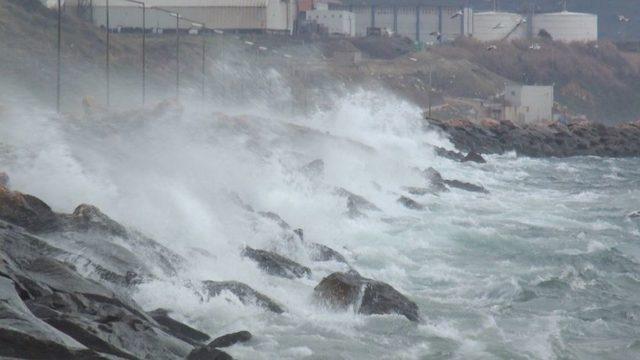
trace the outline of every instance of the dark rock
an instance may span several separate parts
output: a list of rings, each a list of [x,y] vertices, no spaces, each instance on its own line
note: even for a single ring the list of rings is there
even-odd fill
[[[330,307],[340,309],[346,309],[352,306],[358,313],[365,314],[390,314],[395,313],[403,315],[412,321],[420,321],[417,305],[386,283],[365,278],[354,271],[346,273],[334,273],[324,278],[314,289],[314,294],[321,302]]]
[[[407,208],[414,210],[424,210],[425,206],[410,198],[405,196],[401,196],[401,197],[397,199],[398,202]]]
[[[163,330],[169,334],[190,344],[195,345],[200,345],[210,339],[208,335],[189,326],[177,321],[169,316],[169,312],[165,309],[157,309],[148,313],[156,322],[162,326]]]
[[[347,215],[351,218],[357,218],[366,216],[365,211],[381,211],[378,207],[363,197],[355,194],[343,188],[336,188],[335,194],[339,196],[347,198]]]
[[[186,360],[234,360],[230,355],[223,351],[219,350],[215,348],[211,348],[207,346],[204,346],[193,350],[186,358]]]
[[[474,122],[463,120],[440,120],[429,118],[428,123],[446,132],[457,149],[469,152],[473,151],[486,154],[495,153],[500,154],[510,151],[516,151],[520,156],[543,157],[595,156],[618,157],[635,157],[640,156],[640,144],[637,140],[640,136],[640,127],[635,123],[631,123],[609,126],[587,121],[572,121],[565,125],[556,121],[552,121],[528,124],[516,124],[507,120]]]
[[[324,173],[325,165],[323,159],[316,159],[307,164],[300,168],[300,172],[306,176],[311,179],[316,179],[322,177]]]
[[[429,189],[434,193],[445,192],[449,189],[445,186],[443,177],[438,171],[431,167],[429,167],[421,172],[422,176],[428,181]]]
[[[440,147],[434,147],[435,151],[438,156],[452,160],[457,161],[462,161],[465,157],[462,153],[455,151],[448,150],[444,148]]]
[[[110,218],[100,211],[97,207],[86,204],[80,204],[71,215],[64,215],[64,230],[69,231],[86,232],[91,231],[122,237],[127,237],[128,233],[125,227]]]
[[[402,189],[406,191],[410,194],[413,195],[422,196],[427,194],[434,193],[431,189],[427,188],[419,187],[405,187]]]
[[[58,218],[48,205],[36,197],[15,191],[11,191],[4,187],[0,187],[0,219],[22,227],[33,232],[37,232],[55,229],[58,225]]]
[[[304,239],[304,233],[303,229],[299,228],[294,230],[293,231],[299,238],[302,242]]]
[[[330,247],[321,244],[315,243],[309,244],[310,256],[311,260],[319,262],[331,261],[335,261],[349,265],[348,264],[344,256]]]
[[[215,297],[220,295],[223,291],[227,291],[233,294],[244,304],[253,304],[264,308],[275,313],[283,313],[284,311],[280,305],[265,295],[255,290],[243,283],[235,281],[212,281],[208,280],[202,282],[204,292],[207,297]]]
[[[176,359],[185,357],[192,349],[190,345],[165,333],[154,320],[147,316],[133,300],[114,293],[100,284],[85,278],[76,272],[75,267],[52,258],[56,256],[69,257],[64,251],[50,246],[40,239],[23,232],[20,228],[2,228],[0,233],[0,283],[8,281],[7,286],[15,292],[12,298],[0,302],[0,338],[11,339],[12,344],[31,345],[29,352],[29,357],[70,359],[83,358],[103,358],[95,353],[103,353],[115,357],[126,359],[151,358],[158,359]],[[1,346],[0,354],[9,356],[11,347]],[[43,349],[50,349],[50,355],[39,355]],[[11,293],[0,288],[0,296]],[[5,324],[2,319],[14,318]],[[16,326],[20,322],[22,327]]]
[[[283,220],[279,215],[273,212],[259,212],[258,214],[265,218],[266,218],[275,222],[283,229],[288,231],[291,227],[288,223]]]
[[[626,216],[629,218],[633,219],[640,218],[640,211],[635,211],[630,213]]]
[[[246,257],[256,262],[262,270],[271,275],[278,276],[291,279],[295,278],[308,277],[312,274],[309,268],[302,265],[281,255],[269,251],[256,249],[250,247],[246,247],[242,252],[242,256]]]
[[[481,155],[477,153],[472,151],[473,152],[469,152],[461,161],[462,162],[471,162],[482,163],[486,163],[486,161]]]
[[[481,186],[469,183],[456,180],[444,180],[444,183],[450,187],[459,189],[471,192],[475,192],[488,194],[490,192]]]
[[[241,331],[235,333],[227,334],[219,337],[215,339],[206,346],[208,347],[217,348],[228,347],[240,342],[246,342],[252,339],[252,335],[249,331]]]
[[[0,172],[0,187],[9,188],[9,184],[10,180],[9,176],[4,172]]]

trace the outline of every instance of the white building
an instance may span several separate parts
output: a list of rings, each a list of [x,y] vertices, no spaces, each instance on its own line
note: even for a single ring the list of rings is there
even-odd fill
[[[528,26],[526,17],[520,14],[504,12],[475,12],[473,15],[473,33],[472,37],[480,41],[496,41],[522,39],[528,37]]]
[[[331,9],[346,10],[355,14],[356,36],[366,36],[368,27],[386,28],[396,34],[410,38],[416,41],[425,43],[443,41],[450,41],[462,35],[470,35],[472,30],[473,12],[471,8],[461,8],[461,1],[452,0],[343,0],[341,5],[330,5]]]
[[[598,40],[598,16],[594,14],[580,13],[562,11],[564,12],[537,14],[533,16],[533,35],[536,36],[543,30],[550,34],[554,40],[566,42],[589,42]]]
[[[318,7],[318,8],[306,12],[306,19],[310,21],[315,21],[320,24],[326,26],[330,34],[337,34],[349,36],[356,36],[356,19],[354,13],[344,10],[330,10],[327,8]]]
[[[291,33],[293,29],[296,7],[295,0],[144,0],[147,8],[146,23],[148,29],[176,29],[176,18],[164,12],[152,8],[159,7],[178,14],[185,18],[203,24],[207,27],[213,29],[248,31],[281,32]],[[139,5],[122,0],[110,0],[109,15],[110,29],[129,28],[142,29],[141,9]],[[106,27],[106,0],[92,0],[91,17],[97,26]],[[181,29],[187,29],[192,27],[191,21],[183,20],[179,25]]]
[[[553,119],[552,114],[554,99],[554,91],[553,86],[508,85],[505,89],[504,118],[515,122],[530,123]]]

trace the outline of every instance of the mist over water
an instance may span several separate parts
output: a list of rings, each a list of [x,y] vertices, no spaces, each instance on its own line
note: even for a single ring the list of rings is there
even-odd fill
[[[24,95],[5,99],[0,114],[0,168],[10,174],[12,188],[41,197],[57,211],[69,212],[80,203],[92,203],[121,223],[136,228],[190,260],[177,278],[163,277],[141,285],[133,296],[145,309],[170,308],[179,319],[214,336],[238,330],[250,330],[256,337],[249,345],[230,348],[228,352],[239,359],[363,359],[367,358],[420,359],[631,359],[640,355],[640,229],[638,221],[626,218],[626,214],[639,208],[640,162],[636,159],[571,158],[562,160],[520,158],[514,155],[488,156],[488,164],[457,163],[434,155],[431,145],[452,148],[447,138],[424,126],[419,108],[383,91],[357,89],[325,95],[327,106],[302,110],[289,106],[293,93],[276,70],[267,70],[255,83],[229,72],[227,86],[235,79],[252,97],[232,102],[221,96],[207,104],[184,97],[181,104],[172,103],[143,112],[122,110],[106,116],[58,116]],[[330,272],[347,270],[341,263],[312,263],[302,248],[282,241],[282,231],[275,223],[249,212],[243,203],[258,211],[274,211],[295,228],[304,228],[305,239],[327,245],[343,253],[352,266],[365,276],[387,282],[418,304],[424,321],[415,325],[401,316],[363,316],[350,311],[338,313],[322,308],[311,299],[314,286]],[[285,314],[275,315],[226,295],[204,302],[184,284],[198,280],[239,280],[268,295],[286,307]],[[452,191],[437,195],[411,196],[427,206],[424,211],[409,210],[396,201],[406,186],[425,186],[425,180],[413,169],[434,167],[446,177],[484,185],[491,194]],[[312,268],[311,279],[287,280],[263,274],[254,263],[239,256],[243,246],[276,250]],[[360,218],[347,217],[346,200],[334,191],[341,187],[366,198],[382,210]],[[324,162],[324,171],[310,174],[302,169],[317,158]]]

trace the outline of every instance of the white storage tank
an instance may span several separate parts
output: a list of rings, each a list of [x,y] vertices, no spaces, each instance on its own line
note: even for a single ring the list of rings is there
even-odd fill
[[[58,5],[58,0],[40,0],[43,4],[45,6],[51,9],[57,9]],[[65,0],[61,0],[61,5],[63,8],[65,4]]]
[[[477,12],[473,14],[473,37],[480,41],[497,41],[505,39],[509,40],[526,38],[527,34],[527,28],[526,17],[520,14],[505,12],[495,12]]]
[[[554,40],[566,42],[589,42],[598,40],[598,16],[594,14],[569,12],[565,11],[556,13],[546,13],[534,15],[533,20],[533,35],[537,36],[542,29],[550,34]]]

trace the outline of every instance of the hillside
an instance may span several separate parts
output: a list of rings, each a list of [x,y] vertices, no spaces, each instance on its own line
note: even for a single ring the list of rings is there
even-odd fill
[[[549,41],[540,43],[541,49],[536,51],[529,49],[529,41],[517,41],[510,43],[499,43],[496,51],[486,51],[486,45],[468,40],[461,40],[452,45],[435,48],[434,52],[447,58],[462,58],[485,68],[510,80],[526,84],[555,84],[555,100],[575,112],[584,114],[593,119],[608,123],[637,120],[640,116],[640,54],[619,51],[613,43],[604,41],[600,42],[598,48],[592,45],[576,44],[571,45]]]

